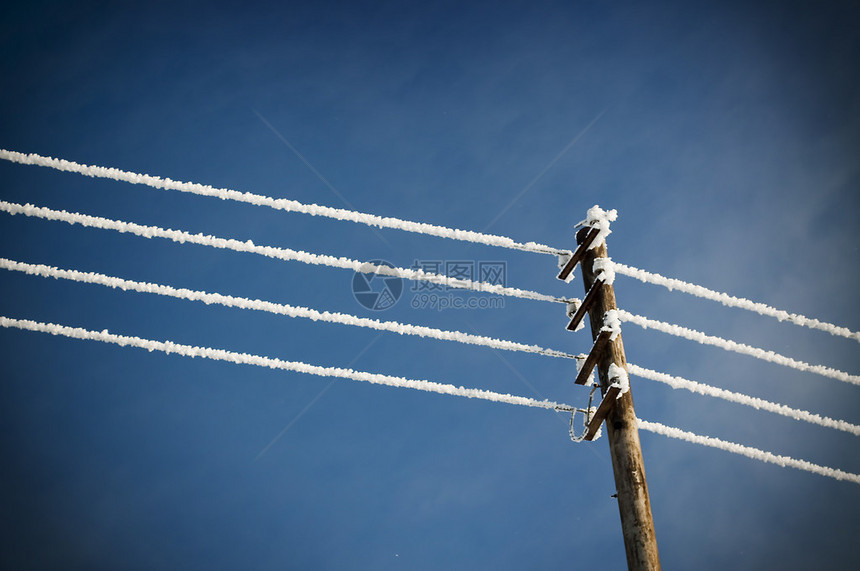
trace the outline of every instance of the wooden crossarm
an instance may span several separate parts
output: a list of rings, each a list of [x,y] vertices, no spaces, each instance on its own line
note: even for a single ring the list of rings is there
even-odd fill
[[[603,352],[611,336],[611,332],[607,331],[601,331],[597,339],[596,339],[592,348],[577,376],[575,383],[579,385],[584,385],[590,376],[599,358]]]
[[[559,280],[565,281],[578,263],[580,262],[588,248],[595,239],[599,232],[596,228],[592,228],[584,240],[579,246],[557,276]]]
[[[602,423],[615,404],[621,389],[618,385],[612,385],[608,389],[594,415],[589,422],[586,432],[583,439],[590,442],[596,435]]]
[[[595,301],[603,283],[602,281],[595,281],[592,285],[576,312],[567,326],[566,329],[571,331],[575,331]]]

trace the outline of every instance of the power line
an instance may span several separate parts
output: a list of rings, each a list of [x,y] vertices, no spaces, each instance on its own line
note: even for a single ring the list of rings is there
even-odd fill
[[[624,310],[618,310],[618,315],[621,320],[633,323],[645,329],[653,329],[703,344],[719,347],[727,351],[748,355],[769,362],[835,379],[852,384],[860,385],[860,376],[852,374],[821,365],[812,365],[777,353],[719,337],[710,335],[678,325],[666,323],[630,313]]]
[[[546,400],[540,400],[474,388],[467,388],[425,380],[418,380],[341,368],[318,366],[296,361],[287,361],[279,359],[206,347],[202,347],[180,344],[169,341],[158,341],[137,337],[112,334],[105,329],[101,332],[49,323],[0,316],[0,326],[47,333],[77,339],[92,340],[124,346],[128,346],[189,357],[197,357],[240,364],[245,364],[322,376],[348,379],[382,385],[404,388],[530,407],[572,412],[575,407]]]
[[[571,254],[570,250],[557,248],[533,242],[521,243],[507,237],[382,216],[284,199],[278,199],[252,193],[214,187],[197,183],[184,182],[107,167],[86,165],[67,160],[0,149],[0,159],[26,165],[36,165],[98,178],[104,178],[148,186],[159,189],[167,189],[247,203],[285,211],[302,213],[365,224],[373,227],[397,229],[410,232],[518,250],[565,257]],[[854,332],[847,328],[774,308],[762,303],[716,291],[708,288],[614,262],[615,272],[649,283],[719,302],[726,306],[740,308],[801,326],[819,330],[860,341],[860,332]]]
[[[245,364],[322,376],[348,379],[376,384],[424,391],[543,409],[572,412],[576,409],[569,405],[473,388],[457,387],[453,385],[339,368],[322,366],[218,349],[180,344],[169,341],[157,341],[131,336],[116,335],[104,330],[100,332],[50,323],[10,318],[0,315],[0,327],[21,329],[78,339],[99,341],[116,345],[133,347],[190,357],[198,357],[240,364]],[[641,420],[637,422],[641,429],[698,444],[720,449],[784,467],[792,467],[836,479],[860,483],[860,475],[852,474],[836,469],[826,467],[707,436],[702,436],[657,423]]]
[[[860,484],[860,474],[849,473],[841,470],[822,466],[806,461],[776,454],[751,447],[707,436],[700,435],[658,423],[637,419],[639,428],[651,432],[701,445],[719,449],[783,467],[789,467],[806,471],[828,477]]]
[[[158,237],[168,239],[178,243],[190,243],[217,248],[257,254],[286,261],[296,261],[313,265],[322,265],[371,274],[377,274],[440,284],[445,286],[525,299],[563,303],[570,303],[568,299],[554,297],[536,292],[489,283],[457,278],[410,269],[376,265],[347,258],[316,254],[285,248],[255,245],[251,240],[243,241],[150,226],[35,206],[30,204],[23,205],[0,201],[0,210],[13,215],[18,214],[50,220],[60,221],[89,227],[112,230],[148,238]]]
[[[294,200],[269,197],[252,193],[214,187],[197,183],[176,181],[170,179],[105,167],[81,164],[71,161],[42,156],[34,153],[28,154],[0,149],[0,158],[20,164],[41,166],[98,178],[103,178],[144,185],[159,189],[167,189],[247,203],[280,210],[355,222],[374,227],[397,229],[410,232],[519,250],[556,255],[568,252],[532,242],[520,243],[506,237],[417,222],[313,204],[305,204]]]
[[[803,410],[790,407],[758,398],[730,391],[694,381],[640,367],[634,364],[628,363],[628,371],[633,375],[663,383],[675,389],[682,389],[706,396],[718,398],[731,402],[782,415],[797,420],[850,433],[856,435],[860,435],[860,426],[841,420],[836,420]]]
[[[100,285],[125,291],[134,291],[242,309],[260,311],[297,318],[363,327],[377,330],[457,342],[505,350],[526,352],[555,357],[577,359],[576,355],[542,347],[456,331],[445,330],[391,321],[381,321],[337,312],[319,311],[310,308],[189,289],[125,279],[92,272],[63,269],[40,264],[31,264],[0,258],[0,268],[48,278],[63,279],[83,283]],[[628,369],[631,374],[666,384],[672,387],[741,404],[818,425],[860,435],[860,426],[772,402],[644,368],[628,363]]]
[[[381,321],[338,312],[318,311],[310,308],[221,294],[125,279],[92,272],[63,269],[40,264],[31,264],[0,258],[0,269],[22,272],[31,275],[99,285],[129,291],[153,294],[175,298],[249,310],[261,311],[286,316],[368,328],[377,330],[475,345],[480,345],[502,350],[528,352],[548,356],[575,359],[575,355],[538,346],[457,331],[445,330],[391,321]]]
[[[186,183],[110,168],[84,165],[60,159],[0,150],[0,158],[19,163],[51,167],[58,170],[231,200],[313,215],[507,248],[561,256],[571,252],[535,243],[519,243],[504,237],[299,202],[191,183]],[[565,303],[570,301],[530,291],[399,268],[372,265],[348,259],[280,248],[256,246],[250,240],[243,242],[71,213],[4,202],[0,206],[5,211],[135,234],[149,238],[154,237],[255,253],[275,258],[444,284],[453,287],[524,298]],[[28,329],[182,354],[346,378],[505,402],[571,411],[570,406],[479,390],[325,367],[216,350],[114,335],[43,323],[0,318],[0,326]],[[849,329],[781,310],[675,279],[616,263],[614,271],[642,281],[674,289],[804,326],[860,341],[860,334]],[[679,326],[649,319],[620,310],[619,314],[625,321],[798,369],[819,374],[854,384],[860,384],[860,377],[820,365],[812,365],[774,353]],[[655,423],[639,420],[640,428],[673,437],[726,450],[764,461],[860,483],[859,476],[709,437],[697,435]],[[679,387],[760,408],[855,433],[855,426],[784,406],[633,366],[638,372]],[[510,399],[524,399],[530,402],[514,402]]]
[[[302,363],[213,349],[111,334],[106,330],[99,332],[47,323],[0,317],[0,326],[38,331],[75,338],[96,340],[124,346],[128,345],[158,351],[272,368],[454,395],[573,413],[576,409],[567,405],[478,389],[470,389],[439,383]],[[2,209],[13,215],[17,213],[135,234],[149,238],[162,237],[181,243],[186,241],[214,247],[245,251],[280,259],[341,268],[359,272],[439,283],[454,287],[531,299],[567,303],[569,301],[525,290],[425,273],[421,270],[408,270],[282,248],[256,246],[250,239],[245,242],[148,226],[36,207],[28,204],[24,206],[1,201]],[[293,201],[187,183],[99,167],[92,167],[55,159],[0,150],[0,158],[28,164],[40,164],[91,176],[98,176],[164,188],[267,206],[274,208],[358,222],[379,227],[388,227],[511,248],[559,255],[561,265],[571,266],[574,260],[564,261],[572,254],[532,243],[520,244],[508,239],[472,232],[466,237],[458,235],[461,231],[315,205],[306,205]],[[500,343],[514,344],[504,348],[514,350],[531,347],[531,352],[546,354],[550,350],[454,331],[445,331],[394,322],[383,322],[342,314],[323,314],[311,309],[223,295],[128,280],[98,274],[66,270],[0,259],[3,268],[90,283],[181,298],[313,319],[343,323],[403,333],[434,337],[498,347]],[[720,449],[761,461],[807,471],[835,479],[860,483],[860,475],[854,474],[711,437],[699,435],[676,428],[637,419],[632,411],[632,401],[627,425],[694,443]],[[649,319],[620,310],[616,316],[645,328],[655,328],[670,334],[752,356],[761,359],[855,384],[860,384],[860,377],[820,365],[812,365],[768,351],[676,325]],[[770,411],[797,419],[858,434],[859,427],[796,409],[634,366],[627,367],[634,374],[640,374],[672,386]],[[637,469],[643,464],[636,431],[630,441],[635,441],[636,460],[629,466],[624,465],[622,453],[620,471],[635,478],[620,477],[615,454],[612,461],[616,468],[616,483],[631,482],[631,489],[635,489]],[[647,492],[642,472],[640,486],[644,491],[644,505],[648,520],[635,519],[637,528],[644,529],[643,521],[650,523],[651,550],[658,566]],[[629,275],[637,269],[621,265],[612,265],[606,258],[601,276],[604,282],[611,283],[616,272]],[[625,526],[625,541],[629,562],[636,560],[640,534],[632,533],[635,543],[628,542],[628,532]],[[784,312],[792,322],[821,329],[822,322]],[[625,521],[625,498],[632,497],[622,485],[618,493],[623,525]],[[824,330],[837,335],[852,336],[849,330],[825,324]],[[638,280],[656,282],[662,277],[639,270]],[[753,305],[744,308],[764,314],[773,315],[773,308]],[[642,511],[640,498],[629,504],[627,512]],[[683,283],[684,291],[702,293],[695,285]],[[610,430],[610,448],[615,452],[612,436],[613,423],[607,417],[607,426]],[[585,274],[592,270],[591,264],[583,265],[583,279],[594,281]],[[716,292],[701,287],[705,295],[722,300]],[[601,383],[607,385],[608,374],[601,370]],[[738,307],[739,299],[728,296],[729,300]],[[614,295],[609,284],[609,292],[614,308]],[[616,430],[624,423],[615,420],[614,426]],[[608,234],[608,219],[604,228],[600,231]],[[624,364],[623,348],[620,353],[620,363]],[[669,281],[661,284],[667,287],[674,282]],[[574,357],[566,354],[552,354],[556,356]],[[782,321],[784,315],[774,315]],[[606,394],[604,400],[613,398]]]
[[[771,307],[765,304],[734,296],[680,280],[675,278],[671,278],[615,262],[612,262],[616,273],[631,277],[643,282],[662,286],[671,291],[679,291],[703,298],[719,302],[725,306],[743,309],[765,316],[773,317],[781,321],[786,321],[801,326],[860,341],[860,332],[854,332],[847,328]]]

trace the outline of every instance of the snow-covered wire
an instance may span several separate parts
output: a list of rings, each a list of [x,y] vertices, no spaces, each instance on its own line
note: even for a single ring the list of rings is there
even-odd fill
[[[0,326],[47,333],[78,339],[99,341],[118,345],[135,347],[169,354],[173,353],[188,357],[198,357],[241,364],[245,364],[329,377],[334,377],[443,394],[538,408],[571,412],[575,407],[550,401],[499,393],[482,389],[458,387],[454,385],[424,380],[418,380],[341,368],[320,366],[244,353],[240,353],[219,349],[178,344],[171,341],[159,341],[130,336],[111,334],[106,329],[101,332],[49,323],[0,316]]]
[[[506,237],[387,217],[313,204],[305,204],[293,200],[276,198],[189,182],[184,182],[107,167],[86,165],[67,160],[0,149],[0,159],[21,164],[42,166],[92,177],[103,178],[144,185],[159,189],[167,189],[270,207],[275,209],[345,220],[382,228],[389,228],[463,241],[557,256],[570,256],[572,251],[532,242],[520,243]],[[860,342],[860,333],[847,328],[771,307],[765,304],[719,292],[697,285],[618,263],[613,263],[614,268],[617,273],[649,283],[719,302],[726,306],[744,309],[809,328],[821,330],[837,336],[847,337]]]
[[[627,367],[630,374],[666,384],[674,389],[682,389],[699,394],[718,398],[739,404],[785,416],[797,420],[850,433],[860,436],[860,426],[841,420],[836,420],[803,410],[772,402],[743,394],[730,391],[694,381],[640,367],[634,364],[628,363]]]
[[[112,168],[87,165],[61,159],[0,149],[0,159],[21,164],[42,166],[92,177],[103,178],[144,185],[154,188],[172,190],[269,207],[274,209],[355,222],[374,227],[395,229],[451,239],[532,252],[556,255],[568,252],[533,242],[520,243],[506,237],[405,220],[314,204],[306,204],[293,200],[272,197],[189,182],[184,182]]]
[[[0,258],[0,269],[22,272],[31,275],[100,285],[123,290],[154,294],[181,299],[244,309],[260,311],[297,318],[356,326],[395,333],[490,347],[496,349],[534,353],[547,356],[575,359],[576,355],[537,346],[456,331],[444,330],[392,321],[383,321],[336,312],[320,311],[305,307],[207,292],[125,279],[97,273],[63,269],[40,264],[31,264]]]
[[[719,292],[698,285],[667,277],[613,261],[615,272],[638,280],[647,283],[662,286],[671,291],[676,290],[702,298],[716,301],[728,307],[734,307],[757,313],[764,316],[773,317],[780,321],[787,321],[797,325],[826,332],[832,335],[845,337],[860,342],[860,332],[856,332],[847,328],[771,307],[765,304]]]
[[[666,323],[630,313],[624,310],[618,310],[618,315],[622,321],[633,323],[643,328],[656,330],[703,344],[719,347],[725,350],[751,356],[762,360],[835,379],[852,384],[860,385],[860,376],[821,365],[813,365],[777,353],[719,337],[710,335],[678,325]]]
[[[533,300],[568,303],[568,299],[558,298],[532,291],[465,279],[459,279],[412,269],[391,267],[382,264],[376,265],[347,258],[316,254],[285,248],[255,245],[251,240],[243,241],[150,226],[35,206],[30,204],[23,205],[0,201],[0,210],[13,215],[19,214],[96,228],[113,230],[147,238],[160,237],[179,243],[192,243],[217,248],[257,254],[276,259],[347,269],[357,272],[376,274],[441,284],[451,287]]]
[[[86,165],[67,160],[0,149],[0,159],[21,164],[42,166],[92,177],[103,178],[144,185],[159,189],[167,189],[270,207],[275,209],[345,220],[382,228],[389,228],[463,241],[557,256],[569,256],[572,251],[532,242],[520,243],[506,237],[387,217],[313,204],[305,204],[293,200],[276,198],[189,182],[184,182],[107,167]],[[860,341],[860,333],[847,328],[771,307],[765,304],[719,292],[697,285],[622,264],[613,263],[616,272],[642,281],[719,302],[726,306],[744,309],[802,326],[819,330]],[[611,215],[613,210],[604,214]]]
[[[836,479],[860,484],[860,474],[849,473],[841,470],[822,466],[806,461],[776,454],[751,447],[707,436],[700,435],[658,423],[637,419],[638,427],[643,430],[701,445],[719,449],[783,467],[789,467]]]

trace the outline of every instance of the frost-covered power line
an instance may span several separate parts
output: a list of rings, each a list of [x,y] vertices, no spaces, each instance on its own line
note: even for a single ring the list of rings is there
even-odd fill
[[[348,379],[382,385],[419,390],[462,397],[558,411],[573,412],[576,407],[547,400],[540,400],[481,389],[458,387],[454,385],[358,371],[334,367],[326,367],[244,353],[240,353],[219,349],[186,345],[168,341],[159,341],[110,333],[106,330],[98,331],[30,320],[17,319],[0,316],[0,327],[14,328],[85,340],[94,340],[126,347],[133,347],[189,357],[197,357],[240,364],[245,364],[322,376]],[[675,438],[724,450],[781,466],[800,469],[837,479],[860,483],[860,476],[807,462],[706,436],[702,436],[657,423],[638,420],[639,428]]]
[[[716,301],[728,307],[734,307],[754,312],[764,316],[773,317],[780,321],[787,321],[797,325],[826,332],[836,336],[840,336],[860,341],[860,332],[851,331],[850,329],[774,308],[765,304],[719,292],[694,284],[671,278],[622,264],[613,262],[615,272],[638,280],[647,283],[662,286],[671,291],[681,291],[702,298]]]
[[[719,449],[783,467],[789,467],[836,479],[860,484],[860,474],[849,473],[841,470],[822,466],[806,461],[776,454],[751,447],[711,437],[700,435],[658,423],[637,419],[638,427],[643,430],[701,445]]]
[[[86,165],[67,160],[0,149],[0,159],[21,164],[42,166],[92,177],[103,178],[144,185],[159,189],[167,189],[247,203],[292,212],[296,212],[365,224],[373,227],[388,228],[512,249],[559,256],[569,256],[572,251],[532,242],[520,243],[507,237],[457,229],[313,204],[304,204],[294,200],[273,198],[248,192],[217,188],[197,183],[179,181],[106,167]],[[860,332],[854,332],[847,328],[771,307],[765,304],[719,292],[697,285],[618,263],[613,263],[616,272],[642,281],[719,302],[726,306],[744,309],[802,326],[819,330],[860,341]]]
[[[244,353],[240,353],[219,349],[178,344],[171,341],[159,341],[130,336],[111,334],[107,330],[97,331],[29,320],[16,319],[3,316],[0,320],[0,327],[15,328],[86,340],[92,340],[124,346],[134,347],[189,357],[197,357],[240,364],[245,364],[304,373],[320,376],[341,378],[389,386],[413,389],[449,395],[538,408],[571,412],[575,407],[550,401],[499,393],[482,389],[458,387],[454,385],[358,371],[335,367],[326,367]]]
[[[643,328],[656,330],[703,344],[719,347],[727,351],[735,352],[748,355],[762,360],[835,379],[860,386],[860,376],[852,374],[821,365],[813,365],[763,349],[715,336],[710,335],[678,325],[666,323],[630,313],[624,310],[618,310],[618,315],[622,321],[633,323]]]
[[[392,321],[381,321],[337,312],[319,311],[310,308],[189,289],[125,279],[92,272],[63,269],[40,264],[31,264],[0,258],[0,269],[23,272],[30,275],[101,285],[126,291],[134,291],[230,307],[260,311],[287,316],[355,326],[397,333],[490,347],[503,350],[520,351],[555,357],[577,359],[575,355],[547,348],[457,331],[443,330]],[[695,393],[718,398],[822,426],[860,435],[860,426],[779,404],[644,368],[628,363],[629,372],[637,376],[664,383],[676,389],[684,389]]]
[[[663,383],[675,389],[682,389],[702,395],[719,398],[727,401],[774,413],[801,421],[839,430],[860,436],[860,426],[841,420],[836,420],[803,410],[772,402],[743,394],[730,391],[702,383],[640,367],[634,364],[628,363],[628,370],[632,375]]]
[[[520,243],[506,237],[405,220],[314,204],[305,204],[294,200],[277,198],[189,182],[184,182],[112,168],[87,165],[61,159],[0,149],[0,158],[20,164],[42,166],[92,177],[103,178],[143,185],[159,189],[167,189],[247,203],[280,210],[355,222],[379,228],[391,228],[410,232],[519,250],[556,255],[567,252],[534,242]]]
[[[534,300],[567,303],[571,301],[531,291],[465,279],[459,279],[417,270],[370,264],[347,258],[316,254],[285,248],[255,245],[251,240],[243,241],[150,226],[35,206],[30,204],[23,205],[0,201],[0,210],[13,215],[18,214],[90,227],[113,230],[147,238],[160,237],[179,243],[192,243],[217,248],[257,254],[276,259],[347,269],[357,272],[383,275],[440,284],[456,288]]]
[[[31,264],[0,258],[0,269],[22,272],[31,275],[101,285],[126,291],[149,293],[181,299],[244,309],[260,311],[291,317],[349,325],[396,333],[489,347],[503,350],[527,352],[548,356],[575,359],[575,355],[543,347],[455,331],[445,330],[391,321],[383,321],[336,312],[320,311],[305,307],[194,290],[132,280],[91,272],[63,269],[40,264]]]

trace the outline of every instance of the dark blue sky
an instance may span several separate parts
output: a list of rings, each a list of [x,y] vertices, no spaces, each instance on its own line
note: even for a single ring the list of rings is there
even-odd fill
[[[0,147],[287,198],[572,247],[574,226],[595,203],[620,211],[608,244],[612,258],[858,330],[860,139],[860,16],[848,3],[592,2],[271,3],[21,3],[0,8]],[[205,569],[499,569],[624,568],[624,553],[606,442],[571,444],[565,417],[551,412],[173,356],[3,329],[0,395],[0,559],[4,568]],[[584,405],[585,389],[574,387],[572,362],[241,311],[5,272],[0,277],[2,315],[495,390]],[[666,569],[856,568],[860,488],[642,432],[643,446],[661,557]],[[493,336],[575,352],[588,351],[588,332],[570,334],[558,305],[506,298],[502,309],[413,309],[411,283],[395,307],[374,313],[355,302],[350,272],[1,215],[0,257]],[[559,295],[582,295],[581,278],[568,285],[555,281],[556,259],[269,210],[2,162],[2,199],[364,260],[384,259],[398,266],[437,261],[506,262],[508,285]],[[856,387],[625,325],[624,336],[629,362],[858,423]],[[632,378],[639,417],[859,473],[856,437]],[[860,371],[857,343],[765,319],[619,277],[615,288],[621,308],[854,373]]]

